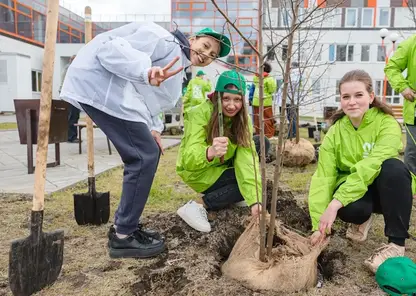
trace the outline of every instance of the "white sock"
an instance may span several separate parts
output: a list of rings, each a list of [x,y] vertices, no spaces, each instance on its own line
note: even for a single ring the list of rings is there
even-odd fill
[[[129,236],[127,235],[116,233],[117,237],[121,239],[124,239]]]

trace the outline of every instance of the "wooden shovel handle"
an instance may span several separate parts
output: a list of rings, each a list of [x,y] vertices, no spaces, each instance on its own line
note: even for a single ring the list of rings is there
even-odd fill
[[[52,96],[53,75],[54,71],[55,51],[59,10],[59,0],[48,0],[46,23],[46,33],[43,62],[41,93],[38,131],[37,146],[35,176],[33,202],[32,211],[42,211],[44,207],[45,181],[46,177],[46,167],[48,148],[50,123]]]
[[[91,118],[87,116],[86,120],[87,128],[87,142],[88,164],[88,177],[94,177],[95,174],[94,169],[95,171],[94,164],[94,137],[93,122]],[[91,7],[87,6],[86,5],[84,14],[85,16],[84,20],[85,22],[85,43],[88,43],[92,38],[92,12]]]

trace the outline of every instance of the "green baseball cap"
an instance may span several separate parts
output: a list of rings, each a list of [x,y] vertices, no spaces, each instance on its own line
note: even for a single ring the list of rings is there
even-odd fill
[[[203,70],[199,70],[196,75],[198,76],[202,76],[207,74],[203,71]]]
[[[410,258],[406,257],[394,257],[388,259],[380,265],[376,273],[375,277],[378,284],[382,290],[390,295],[398,296],[405,295],[416,295],[416,265]]]
[[[196,33],[195,36],[209,36],[213,37],[218,40],[219,40],[220,44],[220,46],[219,57],[223,57],[227,56],[230,52],[231,48],[231,44],[230,39],[226,36],[215,31],[210,28],[204,28]]]
[[[221,74],[217,81],[215,91],[219,92],[223,92],[236,94],[240,94],[244,96],[246,93],[246,81],[245,77],[241,74],[233,70],[229,71],[226,71]],[[232,90],[224,88],[229,84],[233,85],[238,89],[236,90]]]

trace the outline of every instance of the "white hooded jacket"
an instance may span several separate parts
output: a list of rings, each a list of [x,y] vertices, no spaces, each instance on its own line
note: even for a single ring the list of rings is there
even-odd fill
[[[176,57],[180,57],[179,61],[170,69],[172,71],[181,67],[186,67],[191,64],[181,49],[179,42],[172,34],[156,23],[131,23],[116,29],[98,35],[81,49],[67,71],[60,95],[62,99],[72,104],[78,108],[82,109],[78,103],[89,105],[112,116],[126,120],[146,123],[150,130],[163,131],[163,123],[159,114],[174,107],[181,96],[182,84],[185,75],[183,71],[163,82],[159,87],[151,86],[148,80],[148,71],[153,66],[164,67]]]

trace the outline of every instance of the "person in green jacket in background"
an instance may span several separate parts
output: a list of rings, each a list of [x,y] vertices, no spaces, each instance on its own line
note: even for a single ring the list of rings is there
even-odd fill
[[[272,68],[270,64],[266,62],[263,69],[264,71],[264,113],[264,128],[266,137],[269,138],[273,137],[275,134],[275,121],[273,113],[273,96],[277,89],[276,79],[270,75]],[[258,76],[254,76],[253,81],[254,87],[255,87],[252,104],[253,108],[254,123],[255,129],[255,134],[258,135],[260,134],[260,126],[259,115],[260,111],[259,88],[259,80]]]
[[[394,54],[389,60],[384,70],[389,83],[396,92],[401,93],[404,98],[403,117],[407,132],[407,142],[405,150],[404,162],[412,173],[416,175],[416,126],[415,122],[416,112],[415,108],[416,90],[416,34],[406,40],[400,43]],[[407,76],[405,79],[402,74],[407,69]]]
[[[205,71],[199,70],[196,75],[196,77],[190,80],[187,86],[186,92],[183,98],[184,113],[186,114],[191,108],[200,104],[206,101],[207,99],[206,93],[211,91],[212,87],[209,79],[204,81]]]
[[[184,182],[198,193],[202,193],[203,197],[196,201],[190,201],[178,209],[177,213],[190,227],[202,232],[211,232],[211,227],[207,217],[207,210],[218,210],[239,202],[245,201],[247,205],[251,207],[251,214],[256,217],[261,211],[261,200],[262,190],[258,158],[256,152],[259,148],[255,144],[252,138],[252,125],[246,109],[245,99],[246,83],[244,76],[234,71],[226,71],[220,75],[216,85],[215,91],[208,101],[192,109],[185,118],[185,133],[180,146],[176,167],[177,172]],[[221,99],[224,119],[223,124],[224,136],[219,136],[219,124],[218,99]],[[223,156],[224,163],[220,162]],[[255,177],[257,173],[257,182]]]
[[[402,161],[398,159],[399,152],[402,148],[401,135],[401,127],[394,117],[391,109],[374,96],[372,80],[368,73],[359,69],[346,73],[339,83],[339,90],[341,98],[341,108],[333,117],[333,123],[320,146],[318,168],[312,178],[308,200],[313,230],[311,241],[313,245],[323,239],[330,232],[335,219],[339,217],[342,221],[350,223],[346,236],[351,240],[361,242],[365,241],[373,220],[373,213],[379,213],[384,216],[385,226],[385,234],[388,238],[388,244],[380,248],[368,259],[364,263],[374,274],[377,269],[386,259],[405,255],[405,240],[410,237],[408,233],[412,204],[412,178],[411,174]]]

